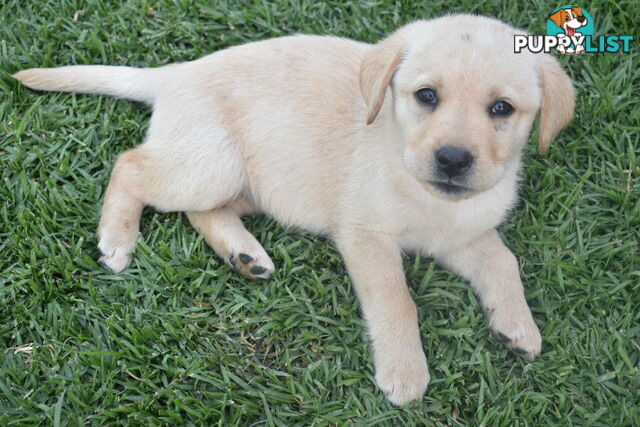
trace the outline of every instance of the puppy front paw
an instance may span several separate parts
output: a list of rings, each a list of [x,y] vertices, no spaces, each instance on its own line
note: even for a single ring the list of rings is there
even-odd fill
[[[505,308],[490,310],[488,311],[489,321],[489,325],[494,333],[505,345],[509,349],[519,356],[527,360],[532,361],[540,354],[542,341],[540,332],[532,317],[528,307],[510,310]]]
[[[418,352],[398,353],[382,355],[378,355],[376,363],[376,382],[387,398],[391,403],[397,406],[401,406],[411,401],[421,399],[425,392],[430,381],[430,377],[426,358],[422,350]]]

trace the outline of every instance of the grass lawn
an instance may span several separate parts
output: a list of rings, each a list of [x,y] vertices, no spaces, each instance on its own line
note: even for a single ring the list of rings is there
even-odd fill
[[[294,33],[333,34],[372,42],[410,20],[463,11],[493,16],[537,34],[544,33],[547,14],[564,3],[476,1],[331,1],[53,0],[3,0],[0,11],[0,425],[159,424],[315,425],[360,423],[396,426],[405,424],[496,425],[639,425],[640,417],[640,56],[637,45],[640,4],[635,1],[596,1],[583,4],[594,19],[596,34],[632,34],[636,39],[629,54],[601,54],[562,58],[580,94],[575,120],[553,143],[548,156],[537,154],[535,136],[526,152],[520,202],[500,231],[519,260],[527,297],[544,339],[541,357],[531,364],[512,355],[489,333],[477,300],[464,281],[438,267],[432,260],[409,255],[404,258],[408,281],[419,308],[422,337],[433,378],[423,401],[398,409],[390,405],[374,384],[372,364],[355,295],[339,254],[329,241],[282,227],[266,217],[251,217],[246,223],[272,257],[278,270],[270,281],[251,282],[234,273],[212,252],[180,213],[162,214],[146,209],[133,265],[117,276],[97,265],[96,230],[101,200],[117,154],[141,142],[151,114],[141,105],[106,97],[34,92],[20,86],[9,74],[27,67],[101,63],[152,66],[193,59],[227,46]]]

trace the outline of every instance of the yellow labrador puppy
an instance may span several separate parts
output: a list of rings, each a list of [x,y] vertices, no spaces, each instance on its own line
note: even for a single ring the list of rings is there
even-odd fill
[[[430,378],[417,324],[417,311],[405,283],[400,251],[419,251],[468,279],[480,298],[491,328],[508,347],[530,360],[540,353],[541,337],[524,297],[517,261],[495,230],[515,202],[522,151],[536,116],[540,111],[540,147],[546,149],[551,138],[571,120],[575,104],[572,84],[555,59],[547,55],[513,52],[513,34],[524,33],[494,19],[468,15],[453,15],[407,25],[375,45],[334,37],[308,36],[285,37],[233,47],[194,61],[151,69],[102,66],[83,66],[24,70],[14,76],[33,89],[109,94],[152,104],[154,110],[145,143],[120,155],[107,188],[98,232],[102,263],[117,273],[130,265],[144,205],[150,205],[162,211],[184,211],[215,252],[240,272],[251,278],[268,277],[274,270],[273,263],[258,241],[245,229],[240,217],[261,211],[286,224],[331,236],[342,254],[355,285],[372,342],[377,383],[392,403],[400,405],[423,396]]]

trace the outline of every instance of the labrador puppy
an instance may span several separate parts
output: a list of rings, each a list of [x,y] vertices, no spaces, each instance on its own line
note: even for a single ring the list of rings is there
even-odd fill
[[[343,257],[356,289],[372,343],[377,383],[390,401],[398,406],[423,396],[430,379],[417,321],[417,310],[406,285],[401,256],[402,250],[423,253],[467,279],[479,297],[493,332],[514,352],[530,360],[540,353],[541,337],[525,299],[516,259],[495,230],[515,202],[523,146],[527,143],[534,119],[540,111],[540,149],[546,150],[551,139],[571,120],[575,104],[572,83],[554,58],[545,54],[513,53],[514,35],[526,33],[493,19],[468,15],[453,15],[406,25],[375,45],[334,37],[297,35],[232,47],[191,62],[146,69],[104,66],[76,66],[21,71],[14,76],[33,89],[107,94],[153,105],[151,124],[143,144],[120,155],[111,174],[98,231],[102,263],[116,273],[130,265],[144,205],[150,205],[161,211],[183,211],[217,254],[239,272],[250,278],[267,278],[275,266],[261,245],[243,226],[241,216],[261,211],[287,225],[331,236]]]

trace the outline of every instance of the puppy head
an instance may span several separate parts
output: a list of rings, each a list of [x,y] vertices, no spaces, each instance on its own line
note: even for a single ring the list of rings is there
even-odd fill
[[[536,115],[541,111],[539,148],[545,152],[550,141],[572,118],[575,103],[573,86],[555,59],[547,55],[524,52],[517,54],[513,52],[514,35],[525,33],[493,19],[468,15],[454,15],[427,21],[419,21],[402,28],[388,38],[374,46],[362,63],[360,75],[361,90],[368,107],[368,122],[392,120],[397,123],[404,141],[404,163],[407,170],[433,194],[449,200],[467,198],[492,188],[504,177],[507,171],[518,168],[522,149],[527,140]]]

